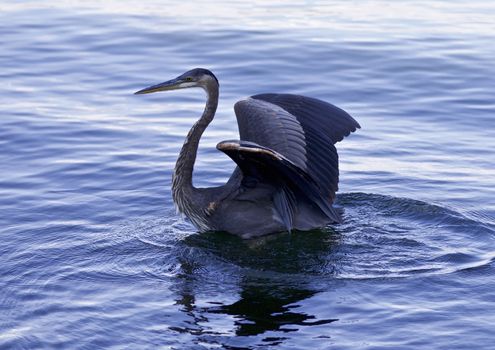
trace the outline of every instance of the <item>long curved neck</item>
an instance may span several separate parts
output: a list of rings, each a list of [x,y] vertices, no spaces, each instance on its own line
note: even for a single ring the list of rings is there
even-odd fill
[[[194,189],[192,180],[193,176],[193,170],[200,139],[203,133],[214,117],[218,104],[219,90],[217,84],[211,83],[205,86],[205,90],[207,94],[207,99],[205,108],[201,117],[192,127],[186,137],[185,141],[181,150],[175,166],[172,182],[172,190],[173,198],[180,212],[184,213],[190,217],[190,211],[194,209],[195,199],[193,198],[194,194]]]

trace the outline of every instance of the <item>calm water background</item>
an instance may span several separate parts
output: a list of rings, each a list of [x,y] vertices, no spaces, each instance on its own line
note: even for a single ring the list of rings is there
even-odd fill
[[[495,318],[495,3],[486,1],[302,2],[256,1],[242,4],[197,2],[188,5],[164,1],[73,1],[56,2],[20,1],[0,4],[0,349],[204,349],[215,348],[238,349],[493,349]],[[345,224],[313,232],[282,234],[249,243],[222,233],[197,234],[191,224],[175,215],[170,193],[171,173],[185,134],[203,109],[204,93],[194,90],[133,97],[133,91],[171,78],[196,66],[213,69],[221,82],[221,100],[217,116],[202,140],[194,181],[199,186],[221,185],[233,168],[231,161],[215,149],[216,142],[238,136],[232,104],[244,96],[264,92],[300,93],[323,99],[350,111],[363,128],[338,145],[342,179],[337,203],[345,209]]]

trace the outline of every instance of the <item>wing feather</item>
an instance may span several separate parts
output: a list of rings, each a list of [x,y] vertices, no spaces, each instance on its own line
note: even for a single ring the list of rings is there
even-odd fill
[[[252,98],[272,103],[286,110],[293,115],[296,116],[301,123],[310,122],[321,128],[322,132],[329,136],[334,144],[340,141],[360,127],[359,123],[343,110],[329,103],[313,98],[299,95],[287,94],[272,94],[261,94],[252,96]]]
[[[339,172],[338,167],[338,155],[334,144],[361,126],[348,114],[341,109],[323,101],[298,95],[282,94],[261,94],[236,102],[235,108],[241,140],[254,142],[281,154],[307,173],[313,180],[321,193],[332,202],[338,189]]]
[[[318,206],[327,217],[334,222],[340,222],[340,216],[332,206],[331,202],[323,196],[316,182],[303,170],[290,160],[283,155],[271,149],[264,147],[253,142],[245,141],[230,140],[220,142],[216,147],[225,153],[235,161],[241,170],[244,177],[257,179],[259,181],[272,184],[276,189],[273,195],[273,199],[274,207],[284,223],[289,232],[292,228],[293,220],[296,207],[296,198],[293,191],[296,191]]]
[[[288,112],[280,107],[264,101],[249,98],[238,102],[234,106],[237,118],[241,140],[254,142],[262,146],[267,147],[285,156],[302,169],[306,169],[306,144],[302,127],[298,121]]]

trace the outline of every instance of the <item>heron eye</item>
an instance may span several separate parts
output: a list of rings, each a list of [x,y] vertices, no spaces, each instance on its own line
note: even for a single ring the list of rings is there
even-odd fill
[[[187,81],[192,81],[192,78],[191,77],[187,77],[186,80]]]

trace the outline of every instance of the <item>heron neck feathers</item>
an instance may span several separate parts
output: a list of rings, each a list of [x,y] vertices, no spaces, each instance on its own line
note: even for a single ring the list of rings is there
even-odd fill
[[[217,84],[211,83],[204,87],[207,94],[207,101],[202,116],[191,128],[186,137],[175,166],[172,182],[172,191],[173,199],[179,212],[183,213],[190,218],[193,223],[201,230],[207,230],[204,226],[205,216],[201,201],[196,190],[193,185],[193,171],[200,139],[203,133],[213,119],[217,108],[219,92]]]

